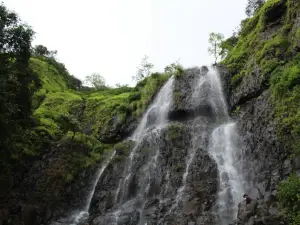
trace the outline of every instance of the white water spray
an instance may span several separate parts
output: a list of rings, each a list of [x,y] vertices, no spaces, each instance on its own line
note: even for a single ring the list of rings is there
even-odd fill
[[[90,205],[98,182],[101,176],[112,159],[115,155],[116,152],[114,151],[108,159],[103,163],[101,167],[97,170],[95,179],[92,186],[91,191],[88,196],[87,199],[86,203],[83,209],[83,210],[78,213],[74,214],[71,216],[71,220],[73,221],[71,225],[76,225],[85,220],[88,218],[89,214]]]
[[[126,200],[126,195],[128,191],[128,185],[133,173],[135,173],[133,166],[134,159],[137,155],[137,151],[139,148],[140,144],[142,144],[145,138],[151,138],[151,134],[153,139],[158,138],[160,131],[168,122],[167,118],[170,107],[172,103],[173,85],[174,81],[174,77],[172,76],[161,89],[158,93],[154,100],[150,105],[147,110],[143,116],[141,121],[133,134],[129,139],[136,141],[136,145],[131,152],[128,161],[127,165],[124,171],[125,178],[120,181],[118,187],[115,197],[116,202],[121,202],[121,209],[129,203]],[[141,200],[141,209],[139,209],[141,215],[141,219],[140,224],[142,224],[143,218],[143,210],[148,192],[150,187],[151,171],[154,171],[156,167],[156,164],[159,153],[158,148],[153,147],[155,151],[149,162],[144,166],[145,175],[141,182],[143,187],[139,189],[136,199]],[[121,214],[122,210],[118,208],[118,213],[114,213],[115,221],[118,221],[119,217]],[[145,174],[149,173],[148,175]]]
[[[244,191],[243,186],[243,180],[241,174],[238,172],[240,171],[239,164],[239,157],[240,153],[236,146],[238,136],[235,129],[235,123],[227,123],[229,124],[224,124],[218,127],[213,131],[211,140],[210,153],[216,162],[218,166],[219,173],[220,179],[220,189],[218,195],[218,199],[217,203],[216,214],[218,214],[220,219],[219,224],[226,225],[232,222],[237,215],[237,207],[242,195]]]

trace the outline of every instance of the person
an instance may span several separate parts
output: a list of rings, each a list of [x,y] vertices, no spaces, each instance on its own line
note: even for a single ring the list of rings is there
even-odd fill
[[[251,203],[252,199],[246,194],[244,194],[243,197],[245,199],[246,205]]]

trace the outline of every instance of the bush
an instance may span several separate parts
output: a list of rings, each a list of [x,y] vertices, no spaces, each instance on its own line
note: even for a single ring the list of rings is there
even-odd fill
[[[285,52],[288,48],[290,43],[286,37],[279,35],[278,35],[275,37],[265,42],[262,50],[257,53],[257,58],[259,61],[263,59],[261,58],[277,58],[284,54]]]
[[[280,136],[282,142],[287,146],[292,146],[295,153],[300,152],[299,148],[300,144],[300,107],[299,103],[300,95],[300,53],[298,56],[288,64],[276,69],[272,74],[271,80],[272,96],[273,101],[275,104],[275,112],[276,120],[278,127],[278,132]]]
[[[286,181],[281,182],[278,186],[278,198],[281,205],[286,211],[286,212],[290,218],[291,224],[295,225],[299,225],[300,223],[300,178],[296,174],[292,174]]]

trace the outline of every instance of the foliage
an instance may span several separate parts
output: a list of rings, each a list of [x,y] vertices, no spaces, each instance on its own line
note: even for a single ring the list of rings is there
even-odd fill
[[[241,71],[241,72],[235,75],[231,78],[231,84],[233,88],[235,88],[241,83],[243,75],[243,71]]]
[[[179,138],[182,134],[184,130],[184,125],[181,123],[173,123],[168,126],[167,135],[167,140],[173,140]]]
[[[264,77],[270,77],[271,73],[278,67],[282,65],[286,62],[287,57],[290,57],[292,48],[296,48],[295,41],[292,34],[294,24],[289,19],[289,12],[286,15],[284,10],[290,12],[296,5],[289,5],[290,0],[287,3],[288,8],[286,9],[286,6],[282,6],[282,1],[278,0],[268,0],[265,4],[260,7],[252,17],[242,21],[237,43],[228,53],[227,57],[221,62],[228,67],[235,76],[234,80],[239,82],[244,78],[242,77],[249,75],[256,68],[260,68]],[[269,24],[272,24],[274,19],[285,22],[278,30],[273,32],[273,36],[268,35],[268,33],[264,33]],[[272,16],[272,13],[277,15],[276,18]],[[235,88],[238,86],[233,82]]]
[[[164,70],[165,74],[167,74],[171,76],[174,75],[176,79],[177,78],[178,78],[183,74],[183,70],[184,71],[182,66],[178,61],[176,62],[171,64],[167,66],[166,66]]]
[[[129,140],[128,140],[121,142],[115,145],[114,144],[114,149],[116,150],[118,155],[127,156],[129,156],[130,152],[130,151],[134,145],[134,142]]]
[[[57,50],[51,51],[49,51],[47,47],[42,45],[36,45],[32,50],[32,55],[36,57],[45,57],[54,58],[57,53]]]
[[[20,21],[16,13],[9,11],[2,3],[0,6],[0,86],[1,93],[0,98],[0,144],[1,158],[3,159],[12,154],[14,141],[19,138],[19,134],[22,134],[22,130],[27,126],[29,126],[31,110],[31,97],[38,87],[39,89],[39,82],[35,74],[28,68],[28,62],[30,55],[30,50],[31,42],[34,32],[30,27]]]
[[[254,15],[255,13],[256,12],[262,7],[265,2],[265,0],[248,0],[247,6],[246,7],[246,11],[245,11],[247,16],[250,17]]]
[[[283,66],[276,69],[273,73],[271,79],[272,96],[275,104],[276,120],[278,126],[278,130],[281,138],[283,142],[288,146],[292,146],[295,153],[297,152],[300,153],[299,147],[300,133],[300,107],[299,103],[300,93],[300,53],[291,62]]]
[[[136,76],[133,77],[133,81],[134,80],[138,82],[147,77],[151,74],[151,70],[153,69],[154,65],[152,63],[148,62],[149,57],[145,55],[142,59],[142,60],[138,68],[137,67],[137,72]]]
[[[235,111],[234,109],[232,113],[234,114],[232,115],[236,115],[235,116],[240,114],[241,113],[241,109],[240,106],[236,106]]]
[[[73,136],[72,136],[71,140],[73,140],[76,134],[77,131],[78,133],[81,129],[81,126],[79,122],[78,121],[75,116],[67,114],[68,115],[61,115],[60,118],[61,124],[63,124],[64,133],[68,132],[69,131],[73,132]]]
[[[277,36],[270,40],[268,40],[263,43],[263,47],[261,51],[258,51],[257,55],[257,59],[260,60],[263,58],[265,59],[270,58],[280,58],[281,55],[283,55],[289,46],[289,42],[287,38],[283,36],[279,35],[277,35]]]
[[[222,57],[226,57],[228,53],[232,50],[237,43],[238,41],[238,36],[237,38],[236,34],[233,34],[232,36],[225,40],[221,42],[220,47],[221,49],[220,54]]]
[[[300,39],[300,27],[299,27],[296,32],[296,37]]]
[[[103,89],[106,88],[105,80],[103,76],[102,76],[98,73],[93,73],[93,74],[86,76],[85,81],[86,84],[91,86],[95,88],[97,90]]]
[[[290,218],[291,222],[292,225],[296,225],[300,224],[300,177],[295,174],[292,174],[287,180],[280,183],[278,187],[278,197],[281,204],[286,210],[286,212]]]
[[[0,165],[1,173],[11,173],[12,168],[20,162],[29,168],[33,162],[53,146],[60,150],[60,146],[65,146],[63,157],[53,162],[53,169],[49,167],[49,174],[45,174],[46,180],[45,187],[53,181],[63,180],[71,183],[80,170],[94,165],[101,160],[106,153],[112,149],[112,145],[99,142],[102,136],[106,131],[110,132],[114,125],[124,126],[125,122],[138,120],[161,87],[173,72],[177,74],[180,69],[179,64],[162,74],[158,73],[151,74],[152,65],[146,61],[142,62],[144,78],[139,81],[134,89],[125,85],[121,85],[116,88],[105,88],[101,79],[91,80],[98,89],[83,87],[81,81],[70,74],[63,63],[54,58],[56,51],[50,51],[47,47],[40,45],[31,48],[32,29],[21,22],[15,13],[8,11],[2,4],[0,8],[1,23],[0,30],[0,82],[1,94],[0,98],[1,110],[0,117],[1,133],[0,138],[1,160]],[[129,154],[130,142],[114,146],[124,156]],[[10,179],[9,175],[4,174],[5,179]],[[53,177],[48,180],[48,175]]]
[[[224,38],[223,34],[219,33],[217,33],[212,32],[209,36],[209,44],[212,45],[208,48],[208,52],[214,56],[215,60],[215,64],[216,64],[219,58],[224,58],[223,52],[221,48],[221,45]]]
[[[300,55],[297,49],[299,45],[299,39],[295,38],[297,34],[298,27],[296,18],[300,8],[300,2],[292,0],[285,1],[277,0],[268,0],[266,3],[257,9],[252,17],[247,19],[242,22],[237,44],[229,51],[227,56],[222,63],[226,65],[234,75],[231,83],[233,88],[237,88],[239,84],[244,85],[248,85],[241,82],[244,76],[253,76],[253,73],[260,74],[257,78],[263,81],[267,88],[269,87],[272,94],[271,99],[274,107],[278,138],[284,146],[288,153],[292,153],[292,158],[300,154],[300,107],[299,103],[300,95]],[[300,218],[299,210],[300,201],[300,177],[294,174],[278,185],[278,197],[280,202],[286,213],[290,218],[290,224],[300,224]]]
[[[43,102],[39,107],[32,115],[39,121],[38,128],[44,130],[48,135],[53,136],[61,137],[61,136],[72,128],[74,132],[78,130],[71,126],[76,125],[75,120],[75,117],[77,121],[80,116],[82,105],[82,98],[78,95],[69,91],[63,92],[55,92],[47,94]]]

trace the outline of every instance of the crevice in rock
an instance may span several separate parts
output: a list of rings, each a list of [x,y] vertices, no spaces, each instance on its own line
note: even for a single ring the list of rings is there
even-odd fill
[[[210,105],[200,105],[195,109],[191,110],[185,109],[179,109],[172,111],[170,111],[168,116],[169,120],[174,121],[184,121],[191,120],[197,117],[202,116],[210,118],[215,118],[214,113]]]

